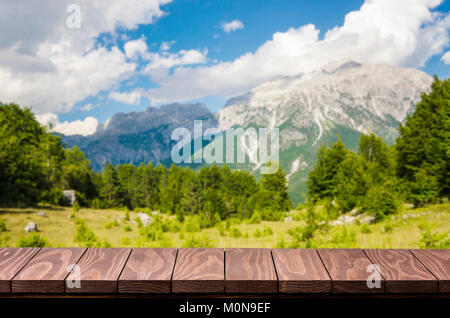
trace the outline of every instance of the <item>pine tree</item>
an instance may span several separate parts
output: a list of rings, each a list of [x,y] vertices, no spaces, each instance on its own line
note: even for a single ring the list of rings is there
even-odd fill
[[[408,116],[404,125],[400,125],[400,134],[396,141],[397,159],[397,173],[399,177],[410,182],[419,182],[416,178],[418,171],[422,170],[431,176],[437,179],[439,184],[439,195],[448,197],[450,190],[450,83],[450,79],[444,80],[439,80],[436,76],[432,85],[431,92],[422,95],[422,100],[417,106],[415,111],[412,115]]]
[[[336,177],[338,172],[339,166],[346,157],[349,152],[343,143],[340,137],[337,138],[339,139],[328,148],[324,145],[322,145],[318,152],[318,159],[313,169],[310,173],[307,181],[308,189],[308,196],[313,200],[319,199],[327,197],[332,197],[333,195],[336,184]]]

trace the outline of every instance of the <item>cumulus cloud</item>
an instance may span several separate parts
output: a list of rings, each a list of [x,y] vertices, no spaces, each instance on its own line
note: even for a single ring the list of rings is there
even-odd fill
[[[441,60],[446,64],[450,65],[450,51],[446,52],[442,57]]]
[[[160,50],[164,51],[168,51],[175,42],[176,41],[172,41],[168,42],[162,42],[160,46]]]
[[[67,6],[74,2],[70,0],[35,0],[23,1],[0,1],[0,11],[3,15],[0,24],[0,95],[4,101],[14,101],[24,105],[32,105],[35,112],[39,114],[71,110],[74,104],[111,87],[134,74],[137,65],[126,58],[125,54],[114,45],[106,47],[95,41],[98,36],[109,32],[113,34],[118,27],[133,29],[140,24],[150,24],[165,14],[160,7],[172,0],[131,0],[127,1],[117,0],[80,0],[76,2],[81,8],[81,24],[79,29],[68,27],[67,21],[72,13],[66,13]]]
[[[228,22],[223,22],[221,25],[222,30],[227,33],[228,33],[241,29],[245,28],[244,27],[243,23],[239,20],[236,19]]]
[[[141,90],[135,90],[131,92],[116,92],[114,91],[109,94],[108,97],[114,100],[124,103],[128,104],[135,105],[139,104],[143,94]]]
[[[343,24],[327,31],[322,39],[318,38],[320,31],[312,24],[290,29],[284,32],[276,32],[271,39],[263,44],[254,52],[249,52],[230,62],[222,62],[209,66],[175,68],[172,72],[156,72],[149,74],[160,87],[150,89],[147,96],[155,102],[180,101],[199,98],[212,95],[228,97],[242,93],[272,78],[279,76],[291,76],[315,70],[331,61],[349,58],[359,62],[376,63],[387,63],[404,67],[422,67],[431,56],[441,53],[449,42],[450,15],[443,15],[432,11],[442,0],[366,0],[359,10],[348,13]]]
[[[85,136],[94,134],[96,132],[98,125],[98,120],[93,117],[87,117],[83,120],[78,120],[70,122],[68,121],[60,122],[57,115],[54,113],[48,113],[40,115],[36,115],[36,119],[41,125],[48,126],[52,125],[51,131],[59,133],[66,135],[80,135]]]

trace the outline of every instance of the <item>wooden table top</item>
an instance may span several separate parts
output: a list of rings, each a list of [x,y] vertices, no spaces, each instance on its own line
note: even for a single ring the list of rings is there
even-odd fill
[[[75,297],[94,294],[109,295],[181,295],[185,294],[220,295],[355,295],[396,295],[409,294],[450,295],[450,250],[364,249],[303,249],[179,248],[0,248],[0,296],[41,295],[71,295]]]

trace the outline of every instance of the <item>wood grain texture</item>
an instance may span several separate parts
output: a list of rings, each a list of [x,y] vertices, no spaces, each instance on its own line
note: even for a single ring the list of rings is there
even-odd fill
[[[32,258],[38,252],[40,248],[0,248],[0,293],[11,293],[11,280]]]
[[[129,258],[119,279],[118,286],[119,293],[170,293],[171,289],[171,279],[177,253],[177,249],[173,248],[135,248],[131,253]]]
[[[439,281],[439,293],[450,293],[450,249],[423,250],[415,249],[414,250],[410,250],[427,268]]]
[[[226,293],[278,293],[278,281],[270,249],[253,249],[233,248],[231,249],[226,249],[225,254],[226,264],[225,269],[226,273],[225,288]]]
[[[70,264],[76,264],[86,250],[85,248],[42,248],[12,280],[12,293],[24,293],[28,292],[33,293],[64,293],[65,287],[65,278],[70,274],[67,270]]]
[[[381,278],[380,283],[380,288],[368,288],[367,281],[371,273],[367,271],[368,266],[371,265],[371,262],[361,249],[318,249],[318,253],[324,264],[332,280],[332,289],[333,293],[385,293],[385,282],[382,276]]]
[[[84,254],[77,264],[80,270],[79,277],[77,271],[72,271],[66,280],[66,293],[117,293],[117,281],[123,269],[127,259],[131,251],[129,248],[89,248]],[[80,288],[69,288],[68,281],[73,282],[79,279],[81,284]]]
[[[331,280],[320,258],[315,250],[309,249],[274,249],[272,252],[274,263],[278,277],[279,285],[279,291],[282,293],[316,293],[331,292],[332,286]]]
[[[409,250],[391,249],[365,249],[364,251],[372,262],[380,267],[381,273],[386,281],[386,293],[438,293],[438,281],[422,263],[416,259]]]
[[[224,250],[217,248],[182,248],[178,252],[172,280],[172,291],[175,293],[224,293]]]

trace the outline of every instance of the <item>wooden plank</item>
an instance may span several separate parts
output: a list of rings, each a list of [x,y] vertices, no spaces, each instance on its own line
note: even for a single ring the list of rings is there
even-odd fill
[[[226,249],[225,254],[226,264],[225,269],[226,273],[225,288],[226,293],[278,293],[278,281],[271,253],[269,249],[258,248],[252,249],[233,248],[231,249]]]
[[[378,265],[382,274],[386,281],[386,293],[438,293],[438,281],[423,264],[414,257],[412,253],[407,250],[393,249],[366,249],[364,251],[372,262]]]
[[[40,248],[0,248],[0,293],[11,293],[11,280],[32,258],[38,252]]]
[[[177,253],[177,249],[173,248],[135,248],[131,253],[129,258],[119,279],[118,286],[119,293],[170,293],[171,289],[171,279]]]
[[[369,288],[367,282],[372,272],[368,272],[369,265],[371,265],[371,262],[361,249],[319,249],[318,253],[322,260],[332,280],[332,287],[333,293],[385,293],[385,282],[382,276],[380,278],[380,288]]]
[[[175,293],[224,293],[224,253],[223,249],[215,248],[184,248],[179,250],[174,270],[172,282],[172,291]]]
[[[414,249],[410,250],[419,261],[423,263],[432,274],[438,279],[439,283],[439,293],[450,293],[450,249],[444,249],[424,250]]]
[[[68,266],[72,264],[76,264],[86,250],[85,248],[44,248],[39,251],[27,265],[16,275],[12,281],[12,293],[64,293],[65,278],[69,275]]]
[[[66,280],[66,293],[117,293],[117,281],[123,269],[127,259],[131,251],[129,248],[89,248],[78,262],[79,271],[73,270]],[[70,282],[74,282],[78,280],[80,281],[80,288],[70,288]]]
[[[272,252],[274,263],[279,282],[279,291],[282,293],[316,293],[331,292],[332,286],[331,280],[316,250],[308,249],[274,249]]]

